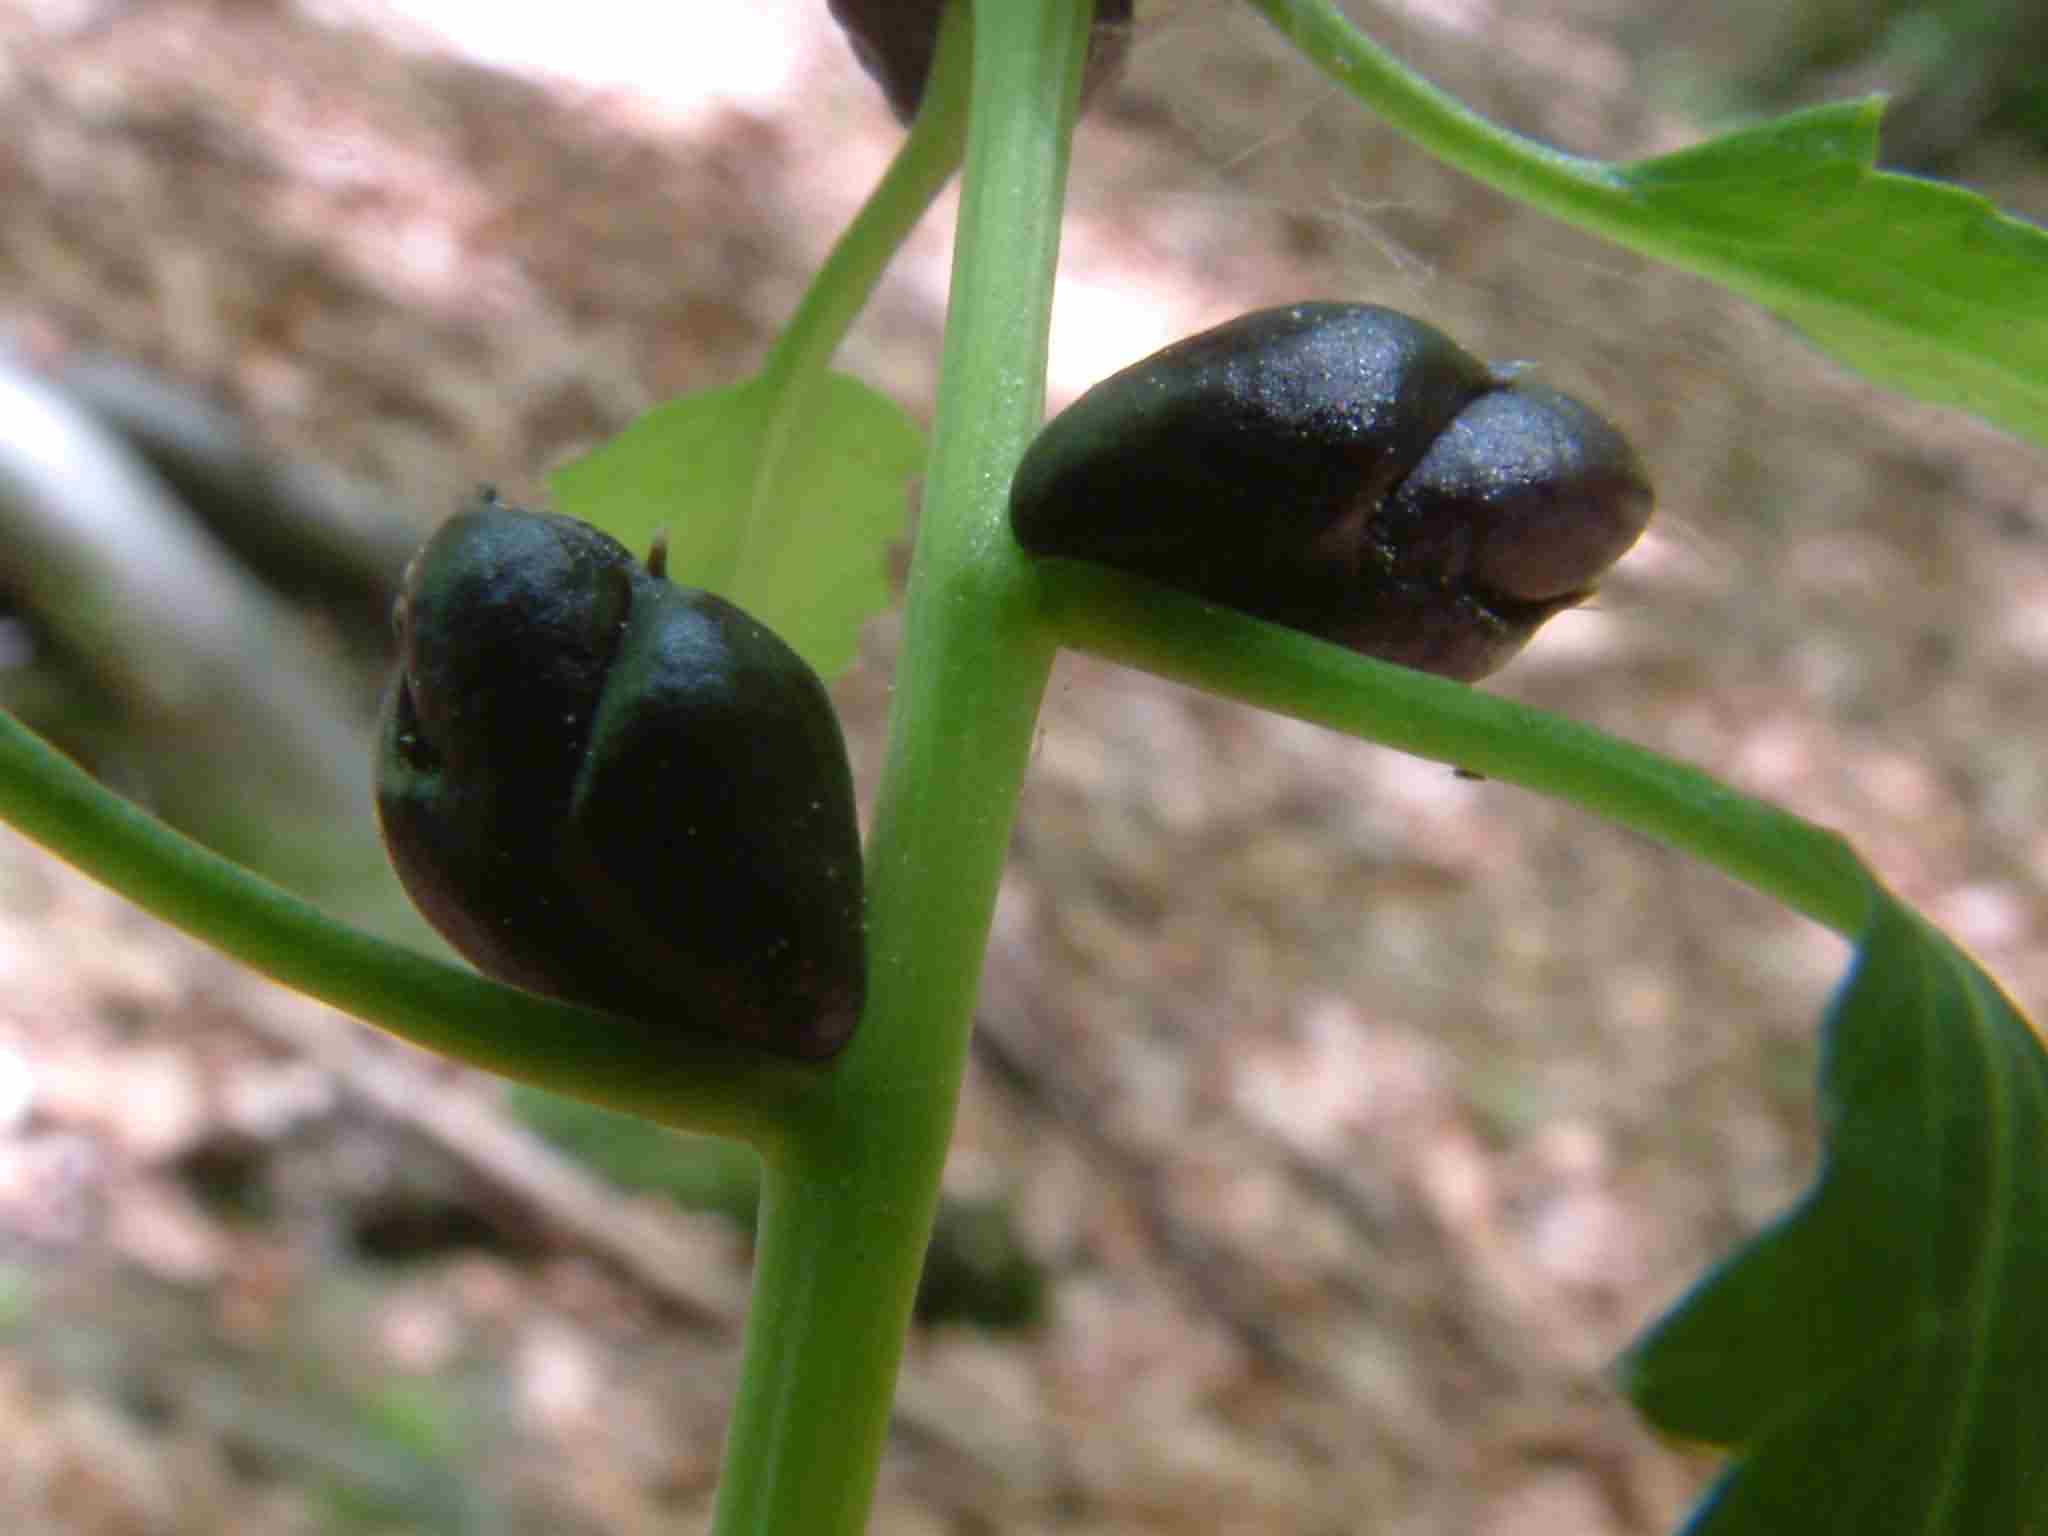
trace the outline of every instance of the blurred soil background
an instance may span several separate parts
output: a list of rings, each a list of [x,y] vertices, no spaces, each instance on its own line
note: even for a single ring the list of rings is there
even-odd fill
[[[874,1529],[891,1535],[1074,1532],[1603,1536],[1673,1529],[1714,1463],[1653,1442],[1612,1390],[1611,1360],[1709,1262],[1787,1205],[1813,1172],[1815,1029],[1845,946],[1680,857],[1520,792],[1070,657],[1056,673],[1000,908],[936,1265],[911,1351]],[[695,1531],[708,1517],[748,1265],[745,1160],[587,1115],[429,1060],[244,974],[8,835],[0,844],[0,1529],[22,1534]],[[108,357],[220,406],[270,454],[325,476],[302,495],[402,549],[481,478],[531,498],[550,470],[666,396],[743,377],[899,136],[816,0],[666,8],[667,36],[628,35],[593,5],[540,45],[494,31],[499,70],[372,0],[11,0],[0,8],[0,336],[20,377],[51,386]],[[2048,660],[2048,501],[2037,455],[1968,420],[1880,394],[1713,290],[1522,214],[1403,147],[1221,0],[1144,0],[1128,78],[1081,130],[1054,348],[1054,403],[1175,336],[1256,305],[1312,296],[1371,298],[1426,314],[1485,356],[1527,359],[1611,413],[1646,451],[1662,519],[1589,610],[1560,618],[1494,687],[1675,755],[1848,833],[1891,884],[1971,947],[2030,1012],[2048,1005],[2048,785],[2038,673]],[[1892,154],[2042,216],[2040,37],[2016,5],[1995,39],[1949,23],[1971,6],[1419,3],[1363,19],[1480,109],[1576,151],[1625,156],[1679,146],[1713,116],[1889,84],[1906,98]],[[11,532],[0,556],[4,698],[121,787],[388,931],[416,933],[376,860],[358,770],[381,667],[381,616],[188,538],[190,563],[252,596],[268,638],[207,674],[233,684],[195,715],[115,641],[84,639]],[[929,419],[951,203],[918,234],[841,359]],[[171,592],[170,532],[86,540],[116,616]],[[897,632],[886,618],[836,691],[872,792]],[[182,640],[213,604],[178,595],[148,621]],[[292,735],[302,712],[345,726],[348,754]]]

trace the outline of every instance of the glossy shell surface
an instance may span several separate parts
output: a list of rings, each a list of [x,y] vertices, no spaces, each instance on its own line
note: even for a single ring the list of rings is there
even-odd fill
[[[744,1041],[806,1059],[832,1054],[850,1037],[865,996],[862,866],[850,771],[836,716],[819,678],[781,640],[731,604],[656,576],[606,533],[569,518],[483,501],[445,523],[411,565],[397,609],[401,667],[386,703],[379,749],[378,807],[392,861],[415,903],[449,942],[487,974],[530,990]]]
[[[1648,525],[1652,489],[1637,457],[1616,429],[1578,401],[1524,377],[1493,370],[1431,325],[1378,305],[1317,302],[1255,312],[1177,343],[1094,386],[1047,426],[1026,453],[1011,488],[1012,531],[1032,553],[1104,563],[1394,662],[1470,681],[1509,661],[1551,615],[1579,603]]]

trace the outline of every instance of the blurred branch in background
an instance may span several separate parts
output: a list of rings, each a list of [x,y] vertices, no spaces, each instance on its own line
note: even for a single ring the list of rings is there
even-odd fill
[[[109,783],[217,849],[337,907],[390,926],[389,875],[371,829],[366,719],[385,665],[389,596],[417,535],[405,521],[380,514],[368,494],[261,451],[231,417],[166,381],[108,358],[85,358],[53,377],[0,354],[0,582],[14,642],[0,670],[0,703],[78,757]]]
[[[380,671],[387,661],[390,606],[402,572],[419,542],[417,518],[400,514],[368,486],[303,464],[263,447],[236,417],[183,386],[137,365],[102,353],[68,359],[54,380],[58,387],[118,434],[252,574],[296,604],[333,617],[341,637]]]

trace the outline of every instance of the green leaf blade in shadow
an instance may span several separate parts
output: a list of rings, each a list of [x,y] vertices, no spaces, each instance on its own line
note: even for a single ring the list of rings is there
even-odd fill
[[[1788,1531],[1967,1536],[2048,1526],[2048,1469],[2035,1446],[2048,1402],[2048,1057],[2034,1031],[1978,967],[1912,912],[1880,893],[1853,972],[1831,1011],[1820,1087],[1827,1159],[1813,1189],[1790,1213],[1709,1275],[1635,1346],[1623,1366],[1629,1394],[1653,1424],[1673,1435],[1735,1448],[1739,1456],[1687,1529],[1702,1536]]]
[[[1942,1535],[2048,1530],[2048,1462],[2030,1449],[2048,1407],[2048,1052],[1994,984],[1943,936],[1887,895],[1840,838],[1624,743],[1468,687],[1388,666],[1098,567],[1048,560],[1038,569],[1047,621],[1066,642],[1182,682],[1560,797],[1699,857],[1859,941],[1861,958],[1830,1019],[1821,1090],[1830,1161],[1812,1196],[1708,1279],[1631,1354],[1624,1375],[1639,1408],[1669,1434],[1741,1449],[1744,1458],[1698,1513],[1690,1530],[1710,1536],[1774,1536],[1781,1531]]]

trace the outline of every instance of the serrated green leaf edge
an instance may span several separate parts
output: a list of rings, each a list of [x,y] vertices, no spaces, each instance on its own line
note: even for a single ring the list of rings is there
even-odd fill
[[[1650,1421],[1671,1435],[1736,1448],[1736,1459],[1685,1528],[1698,1536],[1759,1536],[1780,1532],[1969,1536],[2048,1529],[2048,1462],[2033,1447],[2048,1412],[2048,1057],[2037,1034],[1986,974],[1945,936],[1881,891],[1855,963],[1828,1017],[1819,1088],[1826,1157],[1813,1187],[1791,1211],[1702,1279],[1623,1359],[1626,1391]]]
[[[1879,382],[1929,400],[1955,405],[2040,441],[2048,441],[2048,233],[1999,211],[1983,196],[1957,186],[1875,169],[1882,100],[1819,106],[1674,153],[1617,167],[1617,184],[1646,228],[1631,245],[1709,277],[1762,303],[1819,345]],[[1795,192],[1802,212],[1788,223],[1783,212]]]

